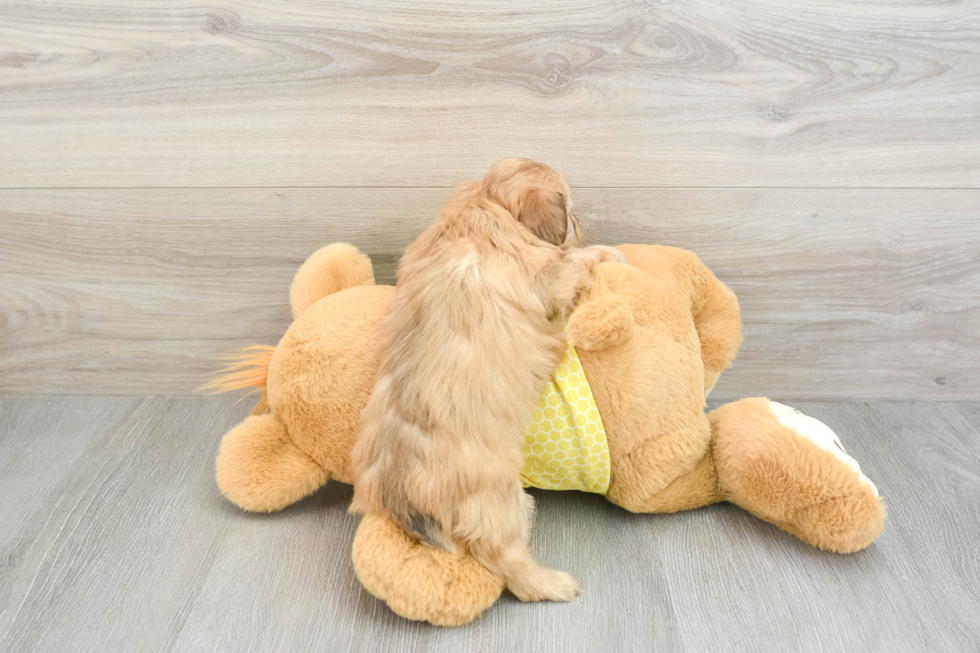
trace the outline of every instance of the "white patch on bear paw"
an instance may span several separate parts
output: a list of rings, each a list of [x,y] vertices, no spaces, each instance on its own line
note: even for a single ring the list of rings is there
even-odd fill
[[[832,454],[847,465],[855,472],[859,474],[859,480],[867,484],[872,490],[876,497],[880,496],[877,487],[863,474],[857,461],[846,453],[836,433],[825,424],[816,419],[806,415],[793,408],[777,402],[769,401],[769,407],[780,423],[806,438],[820,448]]]

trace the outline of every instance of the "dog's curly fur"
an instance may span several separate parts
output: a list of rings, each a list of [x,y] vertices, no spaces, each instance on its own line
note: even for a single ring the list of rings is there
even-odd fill
[[[381,366],[376,386],[362,417],[363,429],[352,455],[355,481],[354,513],[385,513],[425,543],[452,550],[459,545],[492,570],[520,600],[570,600],[580,591],[572,576],[537,564],[527,549],[528,526],[534,502],[521,486],[521,431],[543,386],[559,362],[565,320],[580,295],[591,286],[594,267],[605,260],[624,261],[619,251],[604,247],[580,247],[583,234],[571,210],[570,191],[562,176],[547,166],[524,159],[506,159],[495,164],[481,180],[459,184],[434,224],[407,249],[398,269],[397,293],[379,335]]]

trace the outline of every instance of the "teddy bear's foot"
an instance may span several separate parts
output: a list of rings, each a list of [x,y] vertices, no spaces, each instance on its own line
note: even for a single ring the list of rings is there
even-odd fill
[[[290,437],[285,425],[273,414],[252,415],[224,436],[216,462],[216,478],[222,494],[229,500],[245,510],[256,512],[270,512],[279,510],[310,494],[325,484],[330,477],[322,466],[298,448]]]
[[[438,626],[460,625],[474,620],[499,597],[503,590],[503,584],[471,556],[452,553],[421,544],[412,538],[386,516],[370,514],[363,518],[354,539],[352,555],[355,570],[364,587],[373,595],[385,601],[394,612],[407,619],[427,621]]]
[[[750,398],[723,406],[709,414],[713,435],[713,456],[723,497],[816,547],[841,553],[856,552],[872,543],[884,525],[885,507],[874,484],[862,473],[857,462],[846,453],[834,432],[824,424],[789,407],[763,398]]]

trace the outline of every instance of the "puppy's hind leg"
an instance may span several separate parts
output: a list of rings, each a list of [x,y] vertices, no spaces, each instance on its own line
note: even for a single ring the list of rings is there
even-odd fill
[[[503,505],[491,505],[487,502],[470,502],[469,509],[471,520],[461,515],[460,527],[471,532],[464,534],[470,553],[493,573],[504,581],[507,588],[521,601],[530,602],[549,600],[566,602],[573,600],[581,591],[574,578],[567,573],[551,569],[542,565],[531,556],[527,545],[528,523],[533,511],[533,499],[517,485],[517,495]],[[465,529],[466,525],[477,527]]]
[[[518,599],[525,602],[548,601],[568,602],[573,600],[580,592],[579,585],[572,576],[564,572],[548,568],[533,559],[525,546],[515,547],[504,551],[498,563],[498,569],[503,575],[506,586]]]

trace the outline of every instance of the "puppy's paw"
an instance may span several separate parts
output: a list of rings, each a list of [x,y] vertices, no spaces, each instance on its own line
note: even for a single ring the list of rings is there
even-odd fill
[[[549,582],[546,600],[562,602],[569,602],[573,600],[582,592],[577,582],[570,574],[555,570],[547,570],[554,576]]]
[[[613,247],[607,246],[596,245],[585,248],[592,254],[594,262],[597,264],[608,262],[612,262],[627,263],[626,256],[619,250]]]
[[[508,589],[520,600],[524,602],[552,601],[563,602],[572,601],[581,591],[579,585],[572,576],[564,572],[550,569],[542,566],[537,569],[530,576],[508,585]]]

